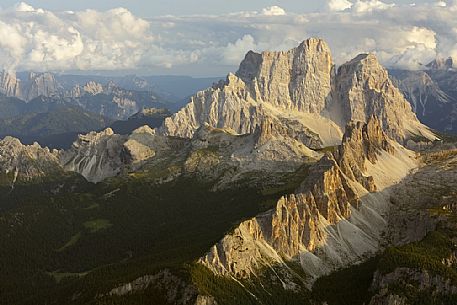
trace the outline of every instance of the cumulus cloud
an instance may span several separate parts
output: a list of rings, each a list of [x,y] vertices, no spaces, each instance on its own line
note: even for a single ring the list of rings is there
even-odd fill
[[[137,17],[124,7],[103,11],[89,10],[70,12],[52,12],[21,3],[11,8],[0,9],[0,65],[9,69],[26,70],[138,70],[149,73],[181,73],[222,75],[235,69],[247,51],[284,50],[294,47],[307,37],[322,37],[330,44],[335,62],[340,64],[363,52],[375,52],[384,65],[400,67],[417,68],[438,56],[457,56],[457,0],[435,1],[428,4],[404,5],[395,5],[387,0],[328,0],[326,11],[301,14],[286,11],[276,5],[255,11],[239,12],[222,15],[176,16],[163,16],[146,19]]]
[[[273,6],[269,7],[262,9],[262,14],[266,16],[282,16],[286,15],[286,13],[284,9],[278,6]]]
[[[329,0],[327,3],[327,8],[331,11],[343,11],[347,9],[350,9],[353,5],[353,3],[347,0]]]
[[[149,24],[150,23],[135,16],[126,9],[115,9],[104,12],[89,10],[78,12],[62,12],[56,13],[35,8],[25,3],[20,3],[12,8],[0,10],[0,52],[2,56],[0,62],[5,68],[16,68],[41,70],[56,69],[118,69],[135,67],[138,61],[138,57],[148,49],[147,44],[154,39]]]
[[[376,10],[385,10],[395,6],[395,4],[391,3],[391,4],[383,2],[378,0],[373,0],[365,1],[357,0],[352,7],[353,10],[358,13],[363,13],[372,12]]]

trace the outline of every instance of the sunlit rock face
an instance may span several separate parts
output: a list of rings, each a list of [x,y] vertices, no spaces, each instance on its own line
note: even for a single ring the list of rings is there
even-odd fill
[[[63,171],[59,163],[57,151],[51,151],[47,148],[43,148],[36,143],[32,145],[23,145],[18,139],[11,137],[6,137],[0,141],[0,175],[5,175],[13,185],[17,179],[26,180],[30,180],[36,178],[44,177],[50,175]]]
[[[389,207],[388,187],[396,183],[408,174],[409,170],[417,166],[414,154],[386,136],[378,119],[372,116],[366,124],[358,122],[348,124],[341,146],[333,154],[329,153],[310,168],[308,176],[295,193],[281,198],[277,203],[276,208],[242,223],[231,233],[227,235],[199,260],[216,273],[243,278],[249,277],[257,272],[263,265],[284,265],[284,260],[292,260],[300,262],[305,272],[309,274],[311,279],[360,260],[366,256],[377,251],[382,232],[386,225],[384,216]],[[386,163],[402,164],[402,169],[390,174],[385,170]]]
[[[264,52],[260,54],[250,51],[245,57],[236,73],[228,75],[227,80],[195,95],[185,107],[173,116],[166,119],[160,131],[163,134],[190,138],[198,128],[205,124],[218,128],[228,128],[239,134],[253,133],[256,127],[261,124],[265,117],[273,119],[284,130],[304,130],[306,137],[303,141],[304,145],[324,146],[335,145],[341,141],[342,130],[349,121],[367,122],[372,115],[379,117],[382,129],[391,137],[401,142],[410,137],[418,135],[431,139],[435,138],[428,128],[419,122],[402,94],[389,79],[387,71],[381,66],[373,54],[362,54],[343,65],[336,72],[328,45],[321,39],[312,38],[305,41],[297,47],[285,52]]]
[[[305,41],[297,47],[286,52],[265,52],[258,54],[250,51],[242,62],[236,75],[246,83],[253,98],[258,101],[269,103],[276,107],[284,109],[292,109],[308,113],[321,113],[330,99],[334,66],[329,47],[323,40],[313,38]]]
[[[101,132],[94,132],[84,135],[80,135],[69,150],[61,153],[60,160],[66,170],[77,172],[84,176],[88,180],[94,182],[98,182],[108,177],[116,176],[120,171],[122,167],[121,153],[124,141],[124,137],[113,133],[114,132],[109,128]]]
[[[335,94],[337,103],[343,107],[343,115],[346,121],[352,120],[366,122],[371,115],[376,115],[380,120],[381,126],[389,136],[399,141],[402,141],[412,135],[422,135],[427,138],[434,138],[433,134],[424,125],[420,124],[410,105],[398,88],[396,88],[389,78],[388,73],[379,63],[374,54],[361,54],[351,61],[344,64],[339,68],[335,83],[336,87]]]

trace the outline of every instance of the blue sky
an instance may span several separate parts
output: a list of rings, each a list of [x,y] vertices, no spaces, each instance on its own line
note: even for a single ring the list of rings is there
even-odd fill
[[[212,14],[217,14],[248,10],[254,10],[269,6],[276,5],[293,12],[300,13],[314,11],[324,8],[325,1],[317,0],[296,0],[276,1],[254,0],[160,0],[76,0],[72,1],[54,0],[30,0],[26,2],[32,6],[52,10],[80,10],[89,8],[103,10],[118,7],[123,7],[127,8],[137,15],[144,17],[163,15]],[[413,2],[418,4],[427,2],[427,0],[386,0],[387,3],[408,4]],[[1,0],[1,7],[7,7],[16,4],[18,0]]]
[[[309,37],[319,37],[327,41],[331,49],[335,64],[339,65],[362,53],[373,52],[385,66],[400,68],[418,69],[437,57],[457,56],[457,0],[445,0],[415,1],[416,5],[410,5],[410,1],[372,0],[289,0],[285,1],[235,0],[189,0],[143,1],[135,0],[78,0],[73,1],[51,0],[31,0],[19,3],[13,0],[1,0],[0,15],[0,68],[11,70],[60,71],[110,71],[114,73],[157,74],[175,74],[199,76],[220,76],[236,70],[247,51],[287,50],[296,46]]]

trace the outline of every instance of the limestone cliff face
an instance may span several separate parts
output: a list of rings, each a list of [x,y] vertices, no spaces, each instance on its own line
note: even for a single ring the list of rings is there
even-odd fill
[[[337,153],[337,157],[339,160],[339,165],[344,173],[352,180],[359,182],[368,191],[373,192],[377,190],[373,178],[365,175],[366,170],[365,162],[368,161],[375,164],[377,160],[377,155],[379,151],[385,151],[391,154],[395,154],[395,149],[389,142],[387,137],[384,133],[378,119],[372,117],[366,125],[360,122],[351,122],[347,125],[345,134],[343,138],[342,143]]]
[[[83,85],[76,85],[69,90],[60,93],[63,97],[73,103],[75,103],[84,108],[104,116],[119,119],[125,119],[130,117],[139,111],[144,105],[153,101],[155,97],[148,93],[141,93],[123,89],[119,87],[112,82],[108,82],[106,86],[94,81],[90,81]],[[96,101],[95,96],[99,96],[101,102],[93,102]]]
[[[25,80],[21,81],[14,72],[11,73],[3,70],[0,76],[0,92],[8,96],[15,97],[23,100],[28,101],[40,96],[51,97],[56,96],[62,88],[60,87],[52,73],[35,73],[31,72]]]
[[[388,73],[379,63],[374,54],[361,54],[351,61],[347,62],[338,69],[338,73],[336,78],[335,101],[343,107],[343,113],[346,121],[354,120],[359,121],[366,122],[370,116],[375,115],[380,119],[381,125],[389,136],[397,140],[402,141],[412,135],[420,135],[433,138],[432,133],[419,122],[411,107],[399,89],[395,87],[389,78]]]
[[[66,170],[77,172],[84,176],[88,180],[94,182],[98,182],[108,177],[116,176],[121,170],[122,165],[121,152],[125,138],[115,133],[109,128],[99,133],[94,132],[84,135],[80,135],[77,141],[73,145],[70,150],[61,153],[60,160]]]
[[[35,73],[31,72],[29,76],[27,88],[23,88],[27,91],[22,93],[22,98],[27,101],[28,101],[40,96],[50,97],[57,96],[61,90],[61,89],[52,73]]]
[[[250,51],[242,62],[236,75],[247,84],[254,99],[266,102],[280,108],[297,110],[309,113],[320,113],[326,106],[327,101],[330,100],[332,75],[334,67],[329,47],[323,40],[312,38],[301,43],[298,47],[285,52],[264,52],[260,55]]]
[[[420,124],[401,92],[390,81],[387,72],[372,54],[363,54],[340,67],[336,73],[329,48],[323,40],[312,38],[305,41],[297,47],[286,52],[265,52],[258,54],[251,51],[246,56],[235,75],[229,74],[226,81],[204,91],[197,93],[183,109],[165,121],[160,131],[163,134],[190,138],[199,127],[205,124],[218,128],[228,128],[239,134],[253,133],[266,117],[275,119],[285,133],[290,134],[290,130],[305,130],[304,144],[314,148],[332,145],[341,140],[341,130],[351,120],[366,122],[373,114],[380,118],[382,127],[388,135],[400,141],[415,135],[420,135],[431,139],[435,136],[424,126]],[[319,124],[312,123],[319,120]]]
[[[240,134],[252,133],[260,122],[259,116],[262,116],[262,109],[258,107],[255,101],[248,91],[244,82],[233,74],[229,74],[226,81],[221,83],[214,87],[197,93],[186,106],[171,118],[165,120],[162,132],[167,135],[177,136],[190,138],[199,127],[207,124],[215,128],[228,128]]]
[[[344,136],[342,146],[333,154],[328,154],[310,168],[308,176],[295,193],[281,198],[277,203],[276,208],[243,223],[230,234],[226,236],[199,260],[216,273],[238,277],[248,277],[257,272],[262,265],[283,264],[283,259],[298,260],[306,272],[312,277],[324,274],[336,268],[352,263],[377,250],[384,221],[379,222],[382,217],[378,214],[372,224],[376,229],[365,227],[369,220],[360,222],[360,215],[373,208],[372,203],[387,208],[389,204],[382,194],[372,193],[377,190],[376,181],[370,174],[377,162],[378,156],[385,158],[395,158],[408,153],[402,147],[388,139],[382,129],[379,121],[373,117],[367,124],[359,123],[350,123]],[[416,164],[412,159],[408,165],[411,169]],[[352,220],[354,212],[357,216]]]
[[[18,179],[27,181],[36,178],[38,178],[55,173],[57,171],[63,171],[59,164],[58,156],[56,151],[51,151],[47,148],[42,148],[36,143],[32,145],[23,145],[18,139],[10,137],[6,137],[0,141],[0,175],[5,175],[12,184]]]
[[[21,84],[20,80],[17,79],[15,75],[8,72],[4,70],[4,71],[1,72],[0,77],[0,93],[1,93],[7,96],[19,97],[22,96],[22,91]]]
[[[311,118],[295,114],[306,113],[320,114],[330,99],[333,64],[328,46],[322,40],[311,39],[304,42],[298,47],[287,52],[265,52],[261,54],[249,52],[241,64],[239,70],[236,74],[229,74],[226,81],[204,91],[197,93],[184,108],[172,117],[167,119],[161,129],[162,134],[184,137],[192,137],[193,133],[202,125],[207,124],[216,128],[228,128],[239,134],[254,133],[257,127],[261,125],[265,117],[276,121],[276,125],[281,125],[282,131],[289,134],[301,134],[303,144],[315,148],[331,145],[341,137],[341,128],[329,120],[319,126],[329,131],[329,136],[323,137],[318,130],[309,126]]]

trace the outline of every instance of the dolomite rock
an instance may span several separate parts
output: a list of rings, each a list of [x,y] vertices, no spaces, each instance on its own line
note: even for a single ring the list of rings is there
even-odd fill
[[[37,97],[41,96],[50,97],[58,95],[61,89],[57,83],[52,73],[35,73],[31,72],[29,75],[27,92],[22,92],[22,98],[27,101],[29,101]]]
[[[323,40],[312,38],[301,43],[298,47],[285,52],[265,52],[258,54],[250,51],[242,62],[236,75],[247,84],[253,98],[258,101],[270,103],[276,107],[286,109],[293,109],[309,113],[319,113],[323,110],[330,99],[332,78],[334,71],[334,66],[329,47]]]
[[[342,143],[339,149],[338,154],[340,160],[339,163],[342,170],[349,178],[362,184],[368,191],[372,192],[376,191],[376,185],[375,185],[372,177],[368,177],[363,174],[366,170],[365,161],[367,160],[374,164],[377,160],[377,153],[382,150],[391,154],[395,153],[394,147],[389,142],[386,136],[383,132],[379,121],[373,116],[366,125],[360,122],[352,123],[352,122],[347,125],[346,132],[343,138]]]
[[[83,176],[89,181],[94,182],[98,182],[108,177],[116,176],[121,170],[122,164],[121,153],[125,137],[116,134],[109,128],[99,133],[94,132],[84,135],[80,135],[69,150],[62,153],[59,160],[66,170],[80,173]]]
[[[383,129],[390,137],[402,142],[407,138],[414,135],[420,135],[426,138],[433,139],[435,138],[428,128],[421,124],[412,110],[410,104],[406,100],[400,90],[394,86],[388,76],[388,72],[381,66],[376,58],[374,54],[361,54],[354,59],[344,64],[339,68],[335,83],[336,88],[335,95],[335,103],[338,103],[343,109],[343,114],[346,121],[352,120],[366,122],[373,115],[377,116],[380,120],[381,125]]]
[[[81,98],[85,96],[95,96],[101,94],[109,96],[109,97],[114,105],[110,105],[110,107],[100,107],[99,110],[97,105],[80,105],[84,107],[96,107],[95,109],[91,109],[92,112],[98,112],[102,115],[110,117],[116,117],[120,119],[130,117],[142,109],[134,96],[134,92],[117,87],[112,81],[104,85],[94,81],[90,81],[84,85],[76,85],[71,90],[67,90],[61,94],[66,98],[74,99],[74,102],[78,103]]]
[[[309,149],[298,141],[281,135],[271,131],[267,126],[263,126],[257,128],[255,134],[237,135],[228,129],[218,129],[205,125],[197,130],[191,141],[191,148],[184,165],[185,172],[190,173],[195,173],[201,176],[213,179],[218,178],[222,185],[233,182],[242,177],[243,173],[254,172],[273,173],[294,171],[305,162],[319,159],[321,155]]]
[[[0,75],[0,93],[1,93],[7,96],[20,97],[22,96],[22,91],[21,84],[20,80],[17,79],[15,75],[4,70]]]
[[[383,132],[377,119],[373,116],[367,124],[357,123],[349,123],[341,147],[333,154],[328,154],[310,168],[308,176],[295,193],[284,197],[279,200],[275,209],[266,212],[242,223],[238,227],[210,249],[199,261],[217,274],[234,276],[238,278],[248,278],[257,272],[262,266],[277,265],[284,265],[284,260],[298,260],[311,279],[360,260],[367,255],[378,250],[382,232],[385,228],[387,223],[384,217],[389,207],[389,196],[382,193],[372,193],[376,190],[382,191],[402,178],[417,164],[413,159],[414,155],[395,142],[389,140]],[[385,177],[385,162],[404,165],[402,170]]]
[[[84,92],[92,95],[96,95],[103,92],[104,90],[103,86],[100,84],[92,81],[83,86],[83,90]]]
[[[148,126],[144,126],[135,130],[125,143],[123,145],[125,152],[129,157],[130,162],[135,163],[143,162],[144,161],[155,156],[156,153],[151,142],[152,139],[155,135],[155,131]]]
[[[362,54],[340,67],[336,73],[329,48],[323,40],[312,38],[305,41],[296,48],[285,52],[265,52],[258,54],[250,51],[242,62],[237,73],[228,75],[227,80],[196,94],[184,108],[166,120],[160,130],[161,134],[190,138],[198,128],[206,124],[216,128],[227,128],[238,134],[254,133],[257,127],[265,124],[263,120],[268,119],[274,122],[275,129],[285,135],[292,137],[302,134],[298,140],[311,148],[317,148],[338,144],[341,139],[342,130],[349,121],[367,122],[372,115],[380,117],[382,129],[391,137],[401,142],[410,137],[419,135],[429,139],[435,139],[433,133],[418,121],[409,104],[390,80],[387,72],[379,63],[373,54]]]
[[[115,135],[110,128],[100,133],[93,132],[79,137],[70,150],[61,152],[60,161],[66,170],[78,172],[90,181],[95,182],[124,173],[139,170],[144,164],[154,164],[172,162],[174,167],[182,167],[179,174],[194,175],[207,180],[220,179],[221,186],[243,177],[243,173],[255,171],[269,173],[294,171],[307,161],[320,159],[321,155],[309,149],[299,141],[272,131],[266,126],[258,127],[256,133],[240,136],[227,129],[217,129],[206,125],[197,130],[192,139],[183,139],[164,136],[147,126],[140,127],[127,136]]]
[[[208,296],[198,295],[197,298],[195,305],[216,305],[218,304],[214,297],[210,296]]]
[[[187,305],[193,305],[197,294],[197,289],[192,285],[187,283],[178,276],[174,274],[169,269],[165,269],[153,275],[146,275],[136,279],[130,283],[126,283],[113,289],[107,294],[111,296],[122,296],[145,290],[149,287],[154,287],[154,289],[164,292],[168,304]],[[199,303],[203,305],[208,305],[215,304],[217,303]]]
[[[8,136],[1,140],[0,141],[0,174],[12,174],[12,184],[18,179],[28,180],[45,176],[63,170],[59,164],[58,155],[56,151],[51,151],[47,148],[43,148],[36,143],[32,145],[23,145],[18,139]]]
[[[0,93],[4,94],[7,96],[15,97],[23,100],[28,101],[40,96],[44,96],[48,97],[55,96],[61,88],[59,87],[52,73],[30,73],[25,81],[22,81],[16,77],[14,72],[9,72],[4,70],[1,74],[0,79]]]
[[[428,68],[432,70],[449,70],[456,69],[456,62],[455,58],[451,57],[449,57],[446,59],[442,58],[437,58],[425,66]]]
[[[382,274],[378,271],[376,272],[370,289],[373,291],[378,291],[378,293],[372,297],[369,305],[404,305],[408,304],[406,298],[396,295],[389,290],[389,287],[393,287],[396,285],[411,285],[419,291],[430,291],[432,295],[440,294],[445,295],[457,295],[457,286],[454,285],[452,280],[443,277],[439,275],[434,275],[425,270],[420,270],[408,268],[396,268],[393,272],[386,274]]]

